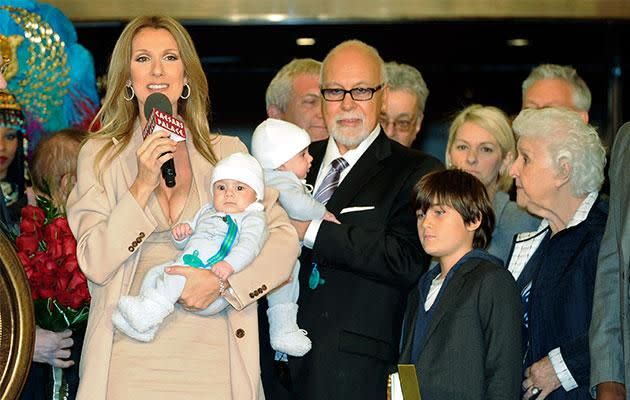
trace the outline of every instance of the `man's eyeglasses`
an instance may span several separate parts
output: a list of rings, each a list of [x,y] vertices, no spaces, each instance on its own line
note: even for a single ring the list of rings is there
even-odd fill
[[[405,119],[389,120],[386,115],[381,115],[379,119],[379,124],[384,128],[388,127],[391,123],[393,126],[393,130],[401,132],[409,132],[414,128],[416,123],[417,117],[414,117],[410,119]]]
[[[367,101],[373,99],[374,93],[383,88],[384,84],[381,84],[377,86],[372,88],[366,87],[359,87],[347,90],[340,88],[322,88],[320,91],[325,101],[330,101],[339,102],[344,100],[345,96],[349,93],[352,99],[356,101]]]

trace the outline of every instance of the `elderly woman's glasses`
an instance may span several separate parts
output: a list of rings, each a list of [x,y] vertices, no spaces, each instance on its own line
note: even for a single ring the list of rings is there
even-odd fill
[[[375,92],[383,88],[384,83],[372,88],[368,87],[359,87],[348,90],[340,88],[322,88],[320,91],[325,101],[329,101],[340,102],[344,100],[345,96],[349,93],[352,99],[356,101],[367,101],[372,99]]]

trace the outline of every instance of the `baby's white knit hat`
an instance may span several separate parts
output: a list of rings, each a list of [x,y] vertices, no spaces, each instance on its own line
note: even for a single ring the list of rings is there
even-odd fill
[[[251,147],[253,156],[259,161],[263,168],[268,169],[276,169],[310,145],[311,142],[310,137],[306,131],[294,124],[278,119],[269,118],[258,125],[253,134]]]
[[[264,181],[262,168],[257,160],[249,154],[243,153],[234,153],[219,161],[215,166],[212,174],[211,183],[211,192],[213,191],[214,183],[219,180],[228,179],[239,181],[248,185],[256,192],[256,197],[258,201],[262,201],[264,197]]]

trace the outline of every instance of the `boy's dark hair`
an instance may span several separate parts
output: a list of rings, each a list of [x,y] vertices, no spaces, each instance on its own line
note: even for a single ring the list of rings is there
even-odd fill
[[[490,200],[483,184],[475,176],[460,170],[453,169],[432,172],[426,175],[414,186],[412,204],[416,211],[421,210],[424,214],[433,204],[445,205],[453,208],[460,214],[466,224],[471,224],[481,219],[481,224],[475,231],[473,241],[473,248],[487,248],[491,239],[495,224],[495,217]]]

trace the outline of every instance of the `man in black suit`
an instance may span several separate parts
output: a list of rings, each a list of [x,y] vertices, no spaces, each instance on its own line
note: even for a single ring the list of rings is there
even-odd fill
[[[426,269],[429,259],[422,250],[418,240],[415,216],[410,204],[412,186],[426,173],[442,166],[436,159],[405,147],[389,139],[382,131],[377,121],[386,92],[384,62],[375,49],[359,41],[347,41],[334,48],[323,61],[322,76],[323,115],[331,137],[326,141],[313,143],[309,148],[314,160],[306,182],[314,185],[315,197],[325,202],[321,195],[324,187],[329,186],[332,166],[343,165],[338,186],[326,204],[328,210],[336,215],[341,225],[324,221],[294,222],[299,234],[304,237],[304,249],[301,257],[299,325],[307,330],[313,343],[313,349],[302,358],[289,358],[294,398],[302,400],[343,399],[385,399],[387,375],[397,360],[401,324],[408,291]],[[336,162],[339,157],[343,157],[344,163]]]

